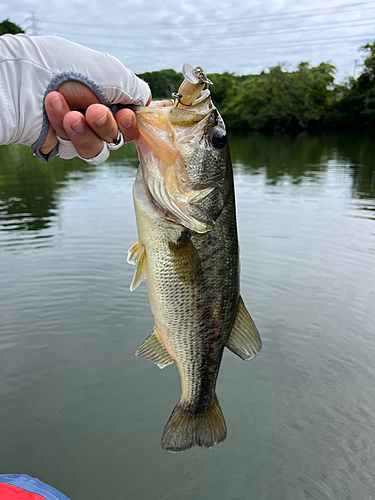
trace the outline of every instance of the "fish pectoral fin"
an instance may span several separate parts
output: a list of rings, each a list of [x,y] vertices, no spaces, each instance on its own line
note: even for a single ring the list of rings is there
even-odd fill
[[[252,319],[245,306],[241,296],[240,296],[236,315],[232,330],[226,344],[226,347],[244,360],[249,360],[256,356],[260,352],[262,345],[259,333]]]
[[[146,269],[146,261],[147,263],[146,255],[146,251],[144,246],[140,246],[140,249],[136,263],[136,267],[130,287],[130,291],[132,291],[138,287],[141,281]]]
[[[127,261],[129,264],[136,265],[140,254],[141,252],[141,247],[137,240],[133,245],[129,248],[127,256]]]
[[[138,349],[136,352],[136,357],[144,358],[158,365],[161,369],[173,363],[174,361],[166,350],[162,344],[158,332],[155,326],[151,334]]]
[[[169,242],[169,247],[171,255],[171,259],[173,267],[181,283],[192,287],[198,285],[202,280],[202,273],[199,259],[197,251],[189,236],[186,232],[183,232],[175,244],[174,242]]]

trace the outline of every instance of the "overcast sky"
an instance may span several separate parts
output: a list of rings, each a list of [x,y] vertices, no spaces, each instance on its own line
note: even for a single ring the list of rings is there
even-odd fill
[[[169,68],[180,70],[185,62],[201,66],[208,72],[230,71],[239,74],[256,73],[284,61],[291,69],[303,60],[315,65],[323,61],[329,62],[337,67],[337,81],[342,81],[347,76],[359,71],[363,56],[358,47],[375,39],[375,1],[325,0],[301,0],[297,3],[292,0],[203,0],[199,1],[143,0],[105,2],[96,0],[67,1],[63,0],[2,0],[0,4],[0,20],[8,18],[25,29],[28,34],[53,34],[114,55],[136,73]]]

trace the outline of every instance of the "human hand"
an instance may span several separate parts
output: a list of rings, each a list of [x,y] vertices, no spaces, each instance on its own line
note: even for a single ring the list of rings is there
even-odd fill
[[[122,135],[125,143],[130,142],[139,134],[134,112],[126,108],[120,110],[113,116],[109,108],[101,104],[93,92],[80,82],[68,81],[62,84],[57,91],[53,91],[47,94],[44,103],[50,126],[45,140],[40,148],[41,154],[48,154],[58,143],[58,137],[64,140],[70,140],[78,153],[83,158],[94,158],[103,150],[102,140],[108,143],[116,143],[119,131]],[[81,114],[77,109],[86,110],[85,115]],[[151,94],[146,104],[147,105],[151,102]]]
[[[0,36],[0,79],[3,83],[3,93],[0,93],[0,114],[2,127],[0,127],[0,144],[23,144],[31,147],[35,154],[44,161],[49,161],[56,153],[62,158],[68,159],[78,156],[92,164],[97,164],[105,161],[109,154],[109,149],[116,149],[123,144],[123,137],[127,143],[137,135],[137,127],[134,114],[127,105],[146,106],[150,100],[150,90],[147,84],[127,69],[113,56],[92,50],[64,39],[52,36],[42,36],[34,37],[20,34]]]

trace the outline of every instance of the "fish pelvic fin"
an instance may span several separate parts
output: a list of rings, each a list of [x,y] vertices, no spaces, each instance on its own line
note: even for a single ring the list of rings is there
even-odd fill
[[[131,285],[130,286],[130,291],[135,290],[139,285],[145,272],[146,268],[147,259],[146,258],[146,251],[144,245],[140,246],[138,242],[134,244],[130,248],[128,252],[128,262],[133,263],[135,262],[136,266]],[[138,245],[139,249],[135,246]]]
[[[175,407],[165,427],[163,434],[161,443],[163,449],[174,452],[186,451],[195,445],[207,448],[211,448],[216,444],[221,443],[226,437],[227,431],[226,426],[219,403],[215,394],[215,399],[213,405],[207,410],[198,412],[183,401],[180,401]]]
[[[232,330],[226,344],[227,348],[244,360],[249,360],[256,356],[260,352],[262,345],[261,339],[258,331],[252,319],[245,306],[241,296],[240,296],[236,315]]]
[[[156,327],[155,327],[150,335],[138,349],[135,356],[146,359],[156,364],[160,368],[162,369],[171,364],[175,362],[174,361],[169,354],[165,349],[161,341],[158,333]]]

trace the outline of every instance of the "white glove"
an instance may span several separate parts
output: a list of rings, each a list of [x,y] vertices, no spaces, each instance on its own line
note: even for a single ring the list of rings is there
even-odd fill
[[[59,145],[48,155],[41,154],[39,150],[47,135],[49,123],[44,107],[44,98],[49,92],[57,90],[64,81],[71,80],[82,82],[95,94],[101,104],[111,107],[112,111],[116,112],[116,104],[126,104],[145,105],[151,93],[148,85],[123,66],[121,62],[113,56],[92,50],[69,41],[53,36],[40,36],[30,37],[19,33],[19,35],[4,35],[0,37],[0,144],[21,144],[30,146],[36,155],[45,161],[49,161],[51,157],[57,154],[65,158],[79,155],[70,141],[59,140]],[[108,146],[103,142],[103,150],[95,159],[85,160],[95,164],[99,163],[108,157]],[[118,137],[119,143],[110,145],[111,150],[121,145],[121,137]]]

